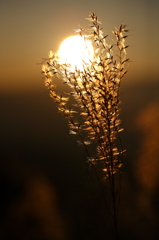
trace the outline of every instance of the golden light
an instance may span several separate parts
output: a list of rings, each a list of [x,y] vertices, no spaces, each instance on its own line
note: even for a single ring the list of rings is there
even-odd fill
[[[63,41],[60,46],[59,50],[58,55],[60,58],[60,63],[62,64],[67,63],[65,64],[70,64],[73,69],[76,67],[78,69],[82,71],[85,64],[90,64],[90,60],[93,60],[94,52],[93,47],[90,40],[85,39],[85,37],[83,36],[71,36]]]

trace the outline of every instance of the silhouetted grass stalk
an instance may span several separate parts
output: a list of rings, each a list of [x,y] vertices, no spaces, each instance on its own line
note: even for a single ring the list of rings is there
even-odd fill
[[[115,28],[113,32],[115,39],[112,44],[108,44],[106,40],[108,36],[104,36],[98,17],[93,13],[91,13],[88,19],[90,24],[88,29],[78,29],[77,33],[92,42],[94,49],[94,59],[90,60],[90,64],[83,61],[83,70],[80,70],[75,67],[73,70],[69,63],[64,64],[60,63],[60,58],[57,53],[50,52],[49,59],[46,60],[42,68],[42,70],[45,75],[45,86],[50,90],[50,95],[58,105],[58,109],[66,118],[69,124],[70,134],[78,135],[79,139],[78,144],[83,146],[87,154],[87,162],[93,167],[101,187],[100,173],[98,173],[97,166],[99,165],[104,177],[109,180],[112,199],[112,216],[113,216],[115,239],[118,239],[118,215],[117,217],[119,194],[119,182],[116,184],[117,178],[115,173],[119,174],[118,182],[120,178],[122,162],[122,157],[123,151],[121,141],[118,133],[123,130],[120,126],[121,121],[119,117],[120,91],[120,87],[121,81],[126,73],[125,64],[130,60],[126,58],[126,50],[125,41],[127,30],[125,25],[121,25],[119,28]],[[59,95],[57,94],[56,89],[53,83],[53,76],[55,75],[63,80],[63,82],[69,85],[71,90],[70,93]],[[74,119],[74,115],[78,111],[75,109],[79,109],[80,113],[83,117],[83,123],[77,123]],[[96,144],[96,155],[93,157],[90,153],[89,146],[92,142]],[[76,104],[72,104],[68,109],[68,101],[72,95],[76,101]]]

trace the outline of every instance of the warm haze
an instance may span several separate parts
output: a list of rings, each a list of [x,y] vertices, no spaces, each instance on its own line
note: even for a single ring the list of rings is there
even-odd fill
[[[159,21],[158,11],[159,7],[158,1],[152,0],[139,1],[113,0],[86,1],[42,0],[27,1],[9,0],[4,1],[0,0],[0,30],[1,34],[0,43],[0,63],[1,69],[0,74],[1,142],[1,159],[0,163],[1,185],[1,200],[0,235],[2,240],[17,239],[24,239],[46,240],[53,239],[58,240],[105,239],[104,218],[101,207],[100,196],[89,167],[85,163],[82,151],[77,145],[75,139],[69,136],[66,122],[58,112],[44,85],[40,64],[50,51],[56,52],[64,40],[74,34],[74,30],[87,25],[86,19],[90,12],[95,12],[102,22],[104,32],[110,41],[112,37],[111,30],[125,23],[130,31],[127,41],[128,47],[127,56],[131,60],[128,72],[121,86],[121,117],[124,130],[122,134],[123,146],[127,151],[124,157],[120,218],[120,228],[123,239],[150,240],[159,238],[158,224],[159,204],[159,179],[158,175],[159,169],[158,159],[159,153],[158,146],[159,138],[158,117],[159,101],[159,47],[158,43],[159,35],[158,27]],[[63,85],[60,81],[59,92],[63,90]],[[57,85],[60,80],[56,79]]]

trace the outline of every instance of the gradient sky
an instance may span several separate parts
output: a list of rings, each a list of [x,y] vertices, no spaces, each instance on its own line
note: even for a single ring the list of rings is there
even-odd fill
[[[94,233],[102,232],[102,218],[99,219],[98,204],[100,209],[100,201],[89,193],[87,189],[95,188],[96,183],[92,183],[93,177],[89,168],[84,162],[83,151],[77,146],[76,139],[68,134],[68,128],[66,120],[57,111],[56,105],[49,96],[48,91],[44,85],[43,76],[41,72],[41,65],[37,65],[43,58],[47,58],[50,50],[57,51],[62,41],[66,38],[74,34],[73,29],[79,28],[78,23],[87,28],[87,18],[90,12],[95,12],[103,23],[104,34],[111,38],[113,29],[123,23],[127,25],[130,32],[127,42],[130,46],[127,57],[131,60],[128,72],[122,83],[121,96],[122,100],[121,111],[122,126],[125,130],[121,133],[123,146],[127,150],[124,159],[121,210],[121,230],[126,239],[146,240],[159,239],[158,222],[159,208],[159,162],[159,150],[158,146],[159,138],[159,57],[159,0],[153,0],[58,0],[0,0],[0,125],[0,174],[1,178],[0,185],[1,192],[0,205],[0,234],[4,240],[13,239],[31,239],[35,231],[40,234],[34,240],[62,239],[66,238],[55,238],[56,231],[51,228],[58,219],[51,219],[52,211],[59,209],[54,202],[54,195],[60,199],[61,212],[66,213],[66,222],[71,225],[71,235],[75,234],[72,240],[91,239],[105,239],[105,232],[101,238],[95,237]],[[44,224],[32,226],[28,219],[28,209],[32,209],[30,218],[37,219],[40,213],[45,217]],[[82,201],[84,204],[83,213],[79,219]],[[86,206],[85,195],[86,191],[88,195],[88,202]],[[49,231],[46,227],[49,221],[51,227]],[[41,205],[37,203],[37,198],[41,201]],[[51,232],[46,238],[45,232]],[[91,176],[88,180],[87,173]],[[84,186],[87,181],[89,186]]]
[[[110,36],[114,26],[118,26],[122,23],[127,24],[130,31],[127,43],[131,46],[128,51],[128,56],[132,62],[130,65],[128,75],[130,83],[141,81],[157,81],[159,76],[159,71],[158,67],[159,63],[159,44],[158,46],[159,32],[158,28],[159,20],[158,12],[159,8],[159,2],[156,0],[97,0],[99,1],[84,0],[78,1],[74,0],[27,0],[6,0],[4,1],[0,0],[0,30],[1,34],[0,43],[0,55],[1,53],[0,64],[1,68],[0,75],[0,94],[16,92],[37,90],[42,88],[41,73],[41,66],[35,64],[41,62],[43,58],[47,57],[50,50],[56,51],[63,40],[74,33],[73,30],[78,28],[78,24],[82,24],[82,26],[87,27],[87,18],[90,12],[95,12],[103,23],[104,33]]]

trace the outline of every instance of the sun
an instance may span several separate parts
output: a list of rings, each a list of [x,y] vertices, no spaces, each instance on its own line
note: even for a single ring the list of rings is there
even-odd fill
[[[93,60],[94,54],[94,52],[92,44],[90,40],[85,39],[85,37],[83,36],[71,36],[64,40],[61,44],[58,53],[59,58],[60,56],[60,63],[63,64],[65,63],[70,64],[73,69],[77,68],[77,69],[82,71],[84,67],[85,64],[90,64],[90,60]]]

